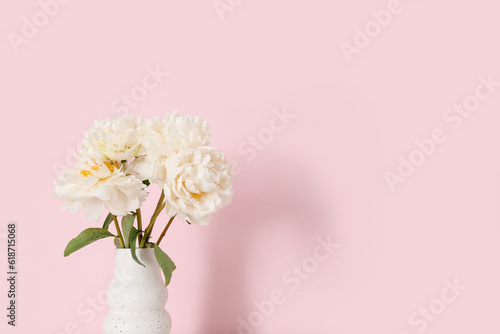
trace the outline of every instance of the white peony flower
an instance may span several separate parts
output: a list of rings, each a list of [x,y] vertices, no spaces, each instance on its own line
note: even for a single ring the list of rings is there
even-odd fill
[[[205,225],[209,223],[211,214],[230,203],[233,194],[232,183],[233,172],[231,167],[223,153],[217,149],[205,146],[196,149],[188,148],[171,154],[165,161],[166,178],[164,186],[167,214],[171,217],[175,215],[193,224]]]
[[[196,148],[202,146],[206,146],[210,145],[211,139],[210,129],[206,121],[196,116],[178,114],[180,113],[177,112],[166,115],[163,124],[163,131],[166,141],[168,150],[177,152],[182,149],[189,148]]]
[[[202,120],[198,116],[184,115],[175,112],[170,114],[166,114],[163,120],[159,119],[145,120],[141,129],[142,145],[139,153],[139,157],[130,164],[130,168],[137,172],[143,180],[146,179],[159,184],[162,188],[166,178],[165,169],[165,160],[171,154],[187,148],[195,148],[209,145],[211,140],[210,130],[206,121]]]
[[[83,146],[87,154],[98,161],[118,161],[128,160],[138,155],[141,145],[141,127],[143,122],[141,118],[137,118],[130,115],[118,115],[111,119],[97,119],[84,136],[83,142]]]
[[[145,119],[141,127],[141,148],[137,158],[132,160],[128,165],[128,170],[137,174],[137,176],[143,180],[149,180],[154,181],[158,176],[157,174],[161,164],[163,164],[166,154],[166,150],[165,139],[163,133],[163,122],[157,118],[152,119]]]
[[[147,197],[145,186],[138,178],[132,175],[126,175],[119,163],[103,162],[104,163],[84,162],[80,162],[77,167],[66,170],[61,175],[55,182],[54,198],[59,199],[67,200],[62,209],[68,209],[71,213],[84,209],[88,219],[94,221],[99,219],[104,206],[110,212],[117,216],[124,216],[140,207],[142,203]]]

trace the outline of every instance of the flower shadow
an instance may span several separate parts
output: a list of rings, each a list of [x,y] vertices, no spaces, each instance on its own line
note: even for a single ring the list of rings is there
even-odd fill
[[[281,277],[274,273],[265,275],[272,265],[282,267],[284,263],[271,263],[283,255],[294,253],[309,255],[316,243],[316,238],[332,234],[333,222],[331,203],[325,204],[329,200],[320,201],[312,199],[325,190],[319,189],[314,183],[316,179],[293,163],[274,156],[272,160],[265,163],[257,162],[247,165],[245,170],[235,177],[235,195],[231,204],[213,217],[208,237],[207,254],[207,270],[203,316],[198,332],[213,334],[259,333],[259,327],[238,331],[244,321],[248,324],[248,315],[256,310],[254,304],[262,295],[254,296],[256,290],[270,291],[280,283]],[[302,260],[300,256],[297,261]]]

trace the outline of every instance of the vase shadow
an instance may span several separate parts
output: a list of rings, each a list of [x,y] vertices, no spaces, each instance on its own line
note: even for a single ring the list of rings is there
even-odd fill
[[[241,324],[240,318],[246,320],[249,314],[255,310],[253,303],[257,298],[251,295],[250,290],[254,283],[248,279],[248,269],[245,264],[250,262],[254,265],[265,258],[256,251],[261,245],[267,249],[272,248],[275,241],[293,245],[293,251],[299,250],[307,255],[317,243],[316,238],[333,233],[332,205],[316,199],[323,190],[313,183],[315,179],[306,171],[299,169],[291,162],[275,156],[269,164],[248,164],[245,170],[235,177],[235,194],[232,203],[215,216],[209,232],[206,257],[207,267],[204,302],[201,322],[198,332],[209,334],[260,334],[259,326],[241,331],[236,330]],[[269,284],[270,289],[282,278],[273,275]],[[287,249],[278,248],[278,252],[287,252]]]

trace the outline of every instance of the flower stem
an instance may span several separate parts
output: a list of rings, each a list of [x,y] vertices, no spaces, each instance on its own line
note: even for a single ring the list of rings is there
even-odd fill
[[[168,223],[163,231],[160,236],[156,244],[157,245],[159,245],[166,233],[173,221],[175,217],[175,215],[172,217],[171,217]]]
[[[165,196],[164,190],[163,189],[154,213],[145,231],[144,236],[141,241],[139,246],[140,248],[144,248],[145,244],[149,239],[151,235],[151,233],[157,218],[165,206],[164,200]]]
[[[139,207],[136,211],[137,218],[138,224],[138,230],[142,230],[142,215],[141,210]],[[142,234],[141,232],[138,236],[139,245],[141,243],[142,239]]]
[[[125,248],[125,245],[122,233],[119,226],[117,218],[114,214],[113,217],[113,218],[117,232],[120,242],[122,246],[122,248]]]

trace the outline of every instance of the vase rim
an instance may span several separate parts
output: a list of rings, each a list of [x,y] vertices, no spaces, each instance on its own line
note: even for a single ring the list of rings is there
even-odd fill
[[[115,252],[131,252],[130,248],[115,248]],[[136,248],[136,252],[149,251],[154,251],[154,248]]]

